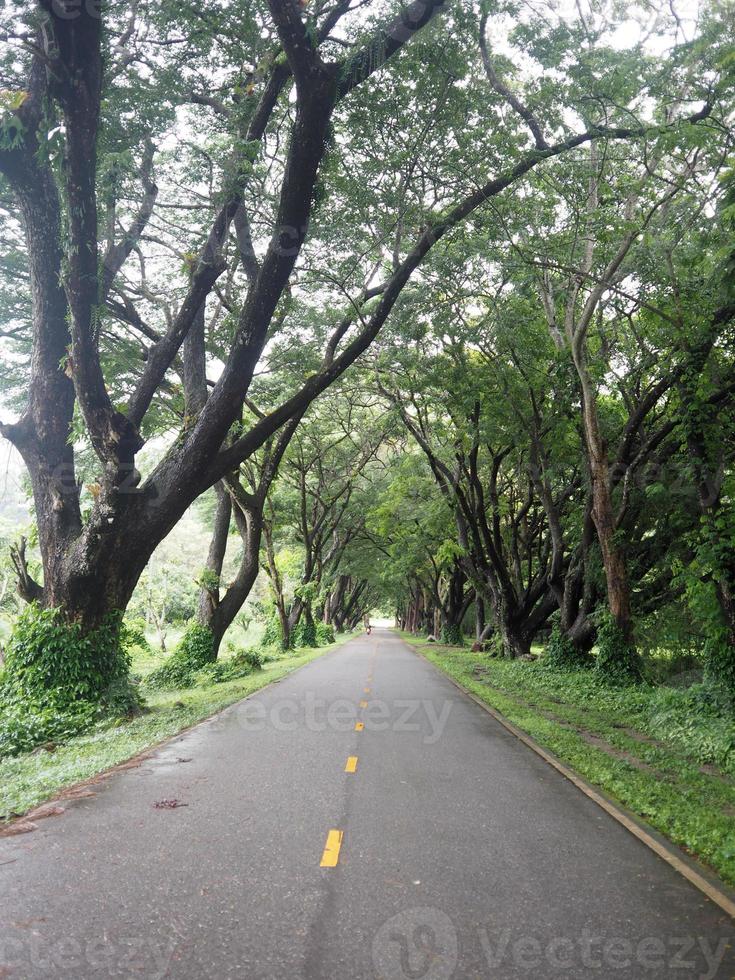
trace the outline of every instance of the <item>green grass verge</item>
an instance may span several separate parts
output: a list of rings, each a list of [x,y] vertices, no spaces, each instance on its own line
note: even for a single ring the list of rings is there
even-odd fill
[[[733,720],[714,713],[691,716],[691,696],[688,692],[650,686],[611,688],[599,683],[589,671],[569,673],[553,672],[536,663],[498,660],[465,649],[428,644],[424,640],[401,632],[403,640],[418,648],[430,661],[525,732],[590,783],[598,787],[710,867],[729,885],[735,885],[735,781],[731,776],[734,760],[727,743],[732,740]]]
[[[147,712],[127,722],[97,726],[91,733],[73,738],[51,752],[41,749],[0,761],[0,821],[21,815],[66,788],[127,760],[150,747],[256,691],[346,642],[349,636],[343,636],[333,644],[314,649],[301,649],[279,660],[267,663],[262,670],[243,678],[221,684],[146,694]]]

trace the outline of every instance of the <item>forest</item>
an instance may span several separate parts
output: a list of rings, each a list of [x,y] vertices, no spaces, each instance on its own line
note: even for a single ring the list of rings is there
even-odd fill
[[[59,786],[121,760],[332,647],[371,617],[385,619],[452,676],[476,688],[562,756],[572,751],[539,721],[549,698],[567,706],[569,726],[588,708],[605,717],[604,737],[633,724],[673,754],[655,765],[694,768],[688,791],[705,799],[686,827],[633,776],[576,760],[579,769],[735,881],[735,863],[720,782],[710,799],[698,783],[703,764],[733,774],[735,741],[735,15],[727,3],[527,0],[205,0],[199,3],[42,0],[3,5],[0,38],[0,429],[20,490],[1,529],[0,761],[11,789],[0,818],[24,812]],[[65,751],[83,762],[71,774],[38,769]]]

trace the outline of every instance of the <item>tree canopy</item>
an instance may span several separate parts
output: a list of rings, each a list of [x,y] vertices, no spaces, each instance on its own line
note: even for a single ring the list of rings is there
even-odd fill
[[[732,13],[716,4],[684,17],[671,5],[519,5],[514,2],[347,0],[110,4],[41,0],[3,8],[0,164],[3,434],[21,453],[30,478],[40,574],[18,546],[14,558],[21,596],[74,635],[70,656],[89,660],[97,697],[125,673],[113,651],[122,617],[157,548],[201,495],[210,494],[211,542],[201,561],[195,619],[211,638],[211,657],[261,576],[267,580],[281,643],[318,620],[342,629],[376,606],[395,610],[401,623],[458,641],[470,630],[509,657],[526,656],[541,638],[578,664],[598,645],[597,664],[610,678],[641,679],[641,651],[668,609],[717,677],[735,685],[735,526],[732,510],[733,299]],[[18,675],[45,656],[36,648],[9,661]],[[65,683],[44,667],[49,690]]]

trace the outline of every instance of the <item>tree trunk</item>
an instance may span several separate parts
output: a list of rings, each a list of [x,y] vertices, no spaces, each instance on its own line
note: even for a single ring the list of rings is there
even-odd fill
[[[483,638],[482,634],[485,626],[485,608],[483,598],[475,591],[475,636],[477,641],[481,641]]]
[[[259,571],[259,557],[263,526],[261,514],[258,509],[243,513],[235,503],[234,512],[235,522],[241,537],[242,547],[242,557],[234,579],[227,587],[225,593],[216,604],[210,604],[199,610],[199,620],[212,630],[214,653],[216,659],[225,634],[234,621],[253,588]]]
[[[630,585],[625,557],[615,538],[616,524],[609,482],[609,468],[606,447],[600,430],[595,394],[585,365],[578,356],[575,361],[582,390],[583,419],[592,495],[592,516],[596,529],[606,581],[608,604],[611,616],[628,645],[633,648],[633,632]]]

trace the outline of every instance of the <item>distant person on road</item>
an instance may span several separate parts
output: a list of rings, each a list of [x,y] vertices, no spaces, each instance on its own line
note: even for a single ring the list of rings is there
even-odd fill
[[[364,618],[364,624],[366,631],[367,635],[371,635],[371,625],[369,619],[370,618],[366,615]]]

